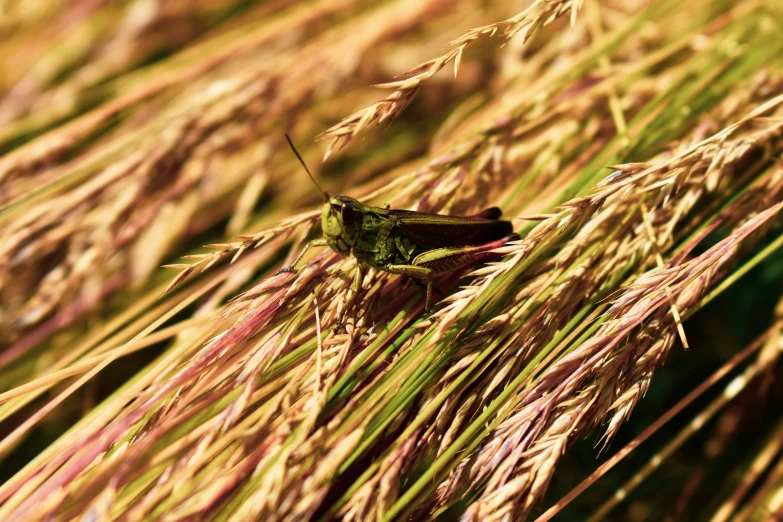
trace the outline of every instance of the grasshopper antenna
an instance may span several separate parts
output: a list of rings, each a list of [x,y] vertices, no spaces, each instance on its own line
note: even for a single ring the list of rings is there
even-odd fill
[[[285,136],[291,149],[296,156],[299,161],[304,168],[310,178],[324,197],[325,202],[329,203],[329,196],[327,192],[322,189],[313,176],[308,168],[306,164],[294,145],[288,134],[286,132]]]

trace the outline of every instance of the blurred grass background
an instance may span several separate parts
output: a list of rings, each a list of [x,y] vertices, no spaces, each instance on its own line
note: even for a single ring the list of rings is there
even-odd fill
[[[435,397],[466,350],[492,343],[471,337],[480,326],[466,326],[438,345],[439,326],[412,327],[421,296],[396,278],[367,279],[367,295],[403,295],[403,303],[353,302],[349,346],[333,368],[304,366],[305,354],[316,353],[315,324],[308,292],[284,295],[294,303],[261,330],[224,348],[242,355],[199,376],[164,398],[154,395],[219,335],[248,318],[270,291],[257,286],[299,250],[320,199],[282,140],[289,131],[328,192],[371,198],[370,203],[461,213],[501,204],[507,217],[555,214],[558,205],[595,191],[617,163],[662,164],[781,95],[781,8],[776,2],[662,1],[550,2],[557,10],[514,35],[483,35],[466,47],[457,73],[452,62],[412,91],[370,89],[449,50],[448,43],[475,28],[508,20],[533,2],[427,1],[70,1],[5,1],[0,7],[0,341],[0,508],[4,516],[182,519],[412,518],[484,517],[492,499],[487,477],[459,476],[457,458],[407,502],[404,495],[452,440],[434,419],[415,433],[415,451],[397,439]],[[783,270],[780,217],[775,215],[727,265],[715,270],[715,282],[734,281],[683,323],[690,351],[677,344],[658,365],[648,392],[602,451],[609,403],[574,433],[547,486],[520,492],[489,510],[515,518],[540,515],[742,349],[770,330],[763,371],[601,520],[719,520],[726,500],[736,494],[735,519],[763,520],[782,509],[780,364]],[[207,477],[235,458],[230,423],[253,417],[304,367],[301,383],[325,382],[315,425],[330,427],[380,383],[408,356],[429,345],[449,354],[433,376],[390,381],[411,394],[401,409],[377,410],[369,399],[367,419],[394,410],[395,424],[361,428],[362,445],[339,457],[342,467],[319,476],[316,463],[283,460],[279,493],[265,490],[262,464],[212,498]],[[687,255],[690,260],[710,251],[743,223],[780,200],[780,107],[773,104],[735,145],[756,145],[752,133],[770,128],[770,137],[715,178],[681,181],[694,204],[673,217],[666,205],[681,193],[647,200],[654,226],[675,231],[661,253],[667,263],[699,232],[710,230]],[[510,342],[490,367],[457,389],[447,406],[466,404],[465,424],[512,384],[530,358],[563,331],[582,305],[609,302],[637,276],[655,269],[655,254],[635,209],[617,213],[634,223],[594,230],[607,238],[566,259],[577,268],[591,248],[609,252],[615,232],[628,255],[623,273],[597,261],[578,274],[596,285],[550,313],[546,331]],[[724,378],[572,502],[558,516],[563,520],[587,520],[716,399],[730,378]],[[539,296],[521,289],[562,265],[560,257],[597,212],[569,224],[537,259],[506,281],[511,297],[493,286],[487,301],[472,297],[483,326],[513,316]],[[226,415],[225,426],[194,443],[182,432],[168,432],[134,463],[111,461],[167,415],[212,394],[208,419]],[[313,141],[346,117],[375,103],[391,92],[411,97],[377,128],[369,124],[320,166],[330,141]],[[80,444],[152,396],[161,408],[124,430],[94,462],[79,462]],[[399,448],[405,465],[390,470],[366,510],[348,510],[365,471]],[[325,307],[345,294],[334,259],[322,256],[318,282],[304,281]],[[241,372],[263,341],[290,334],[292,339],[248,377]],[[61,470],[78,469],[47,505],[25,506]],[[159,268],[188,254],[199,267],[169,293],[164,293],[177,273]],[[267,422],[297,423],[295,391]],[[458,451],[466,456],[490,447],[495,426]],[[628,201],[667,188],[640,180],[626,191]],[[393,331],[383,346],[389,360],[368,351],[384,323]],[[248,454],[281,441],[259,433],[242,444]],[[46,469],[47,450],[74,459]],[[214,466],[187,463],[214,449]],[[259,383],[240,404],[237,393],[253,378]],[[319,440],[314,426],[307,443],[296,441],[300,454]],[[675,338],[671,319],[654,331]],[[534,228],[530,221],[513,221],[523,235]],[[167,472],[180,478],[176,489],[166,489]],[[336,303],[321,318],[327,326],[336,316]],[[379,403],[394,405],[391,383]],[[307,500],[313,505],[299,513],[289,504]],[[282,374],[274,392],[262,387]],[[355,363],[365,372],[349,383]],[[523,474],[523,456],[509,475]],[[307,480],[327,476],[322,489]],[[639,329],[626,340],[633,347]]]

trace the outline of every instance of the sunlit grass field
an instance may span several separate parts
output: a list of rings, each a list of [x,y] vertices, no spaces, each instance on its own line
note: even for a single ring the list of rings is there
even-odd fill
[[[12,0],[0,4],[0,448],[0,520],[201,520],[500,521],[523,520],[767,520],[783,517],[783,366],[783,5],[776,1],[678,0],[538,0],[483,2],[472,0],[275,0],[115,1]],[[322,196],[285,141],[289,134],[323,190],[374,206],[464,216],[498,205],[519,236],[496,247],[493,259],[437,278],[429,311],[421,283],[325,249],[310,249],[294,271],[280,273],[321,230]]]

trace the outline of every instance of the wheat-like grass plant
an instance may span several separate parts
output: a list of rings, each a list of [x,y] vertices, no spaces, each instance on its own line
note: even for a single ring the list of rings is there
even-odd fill
[[[68,53],[51,51],[62,81],[20,75],[0,106],[8,125],[0,140],[9,150],[0,162],[0,353],[0,457],[10,461],[40,427],[60,416],[119,365],[156,349],[156,355],[63,427],[61,435],[24,461],[0,486],[0,520],[466,520],[550,519],[601,477],[593,476],[560,501],[549,493],[573,447],[597,432],[597,452],[612,452],[673,353],[698,360],[709,348],[691,333],[694,318],[744,274],[774,258],[783,242],[783,61],[779,7],[765,2],[583,2],[534,0],[515,15],[509,3],[340,1],[214,7],[233,14],[198,38],[189,33],[175,44],[189,46],[141,70],[138,59],[162,40],[141,43],[157,21],[208,11],[206,4],[138,20],[138,10],[97,12],[101,33],[123,27],[109,43],[87,38],[89,65],[66,65]],[[439,301],[432,313],[424,313],[424,290],[408,279],[366,268],[327,249],[304,258],[295,273],[279,272],[318,231],[317,193],[284,145],[284,130],[304,144],[318,136],[329,140],[320,183],[373,205],[452,214],[470,214],[497,203],[521,237],[496,249],[494,260],[437,280]],[[601,520],[715,419],[727,419],[733,405],[780,375],[781,304],[762,334],[722,367],[616,455],[625,456],[733,371],[736,375],[659,451],[652,450],[615,496],[591,501],[594,520]],[[761,443],[747,450],[741,472],[722,481],[729,494],[712,498],[700,517],[758,520],[780,511],[780,418],[774,411]],[[396,63],[422,63],[385,87],[394,92],[376,103],[366,97],[363,87],[397,71]],[[728,454],[729,434],[716,429],[709,440],[714,455]],[[93,92],[107,97],[93,106],[62,102]],[[455,79],[436,75],[452,63]],[[361,133],[367,140],[337,153]],[[356,270],[361,276],[358,293],[351,287]],[[421,119],[438,120],[425,134]],[[425,61],[450,41],[445,55]]]

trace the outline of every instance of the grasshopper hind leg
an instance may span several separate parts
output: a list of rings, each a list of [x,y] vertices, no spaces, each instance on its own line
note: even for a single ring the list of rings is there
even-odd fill
[[[404,275],[408,276],[420,285],[426,284],[426,291],[425,310],[429,310],[430,300],[431,302],[432,282],[435,276],[432,270],[426,267],[422,267],[413,265],[389,265],[384,269],[392,274]]]
[[[426,291],[425,306],[425,311],[429,311],[432,303],[432,293],[434,292],[438,297],[442,297],[443,293],[436,287],[434,286],[433,281],[435,280],[424,280],[413,277],[409,277],[408,280],[412,282],[419,287]]]
[[[448,247],[427,251],[415,257],[410,265],[388,265],[384,270],[397,274],[406,275],[416,279],[426,281],[427,289],[426,308],[429,309],[433,279],[465,268],[471,265],[486,261],[497,256],[492,251],[510,241],[519,238],[515,233],[506,237],[481,245],[466,247]],[[493,209],[488,209],[484,212],[493,211]]]

